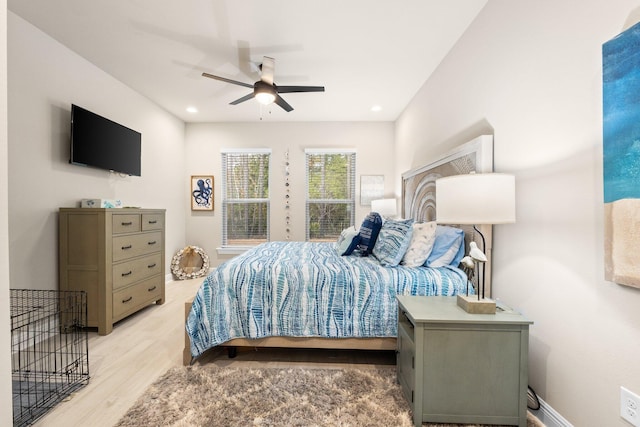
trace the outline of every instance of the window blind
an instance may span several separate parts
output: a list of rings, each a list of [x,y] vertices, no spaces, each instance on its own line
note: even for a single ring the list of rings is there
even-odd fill
[[[306,163],[306,241],[332,241],[337,239],[343,229],[354,224],[355,216],[355,171],[356,153],[352,150],[341,151],[333,149],[325,151],[315,150],[309,150],[305,151]]]
[[[270,212],[269,189],[269,175],[270,153],[263,150],[252,151],[247,149],[240,151],[222,151],[222,181],[223,185],[222,214],[222,246],[250,246],[269,241],[269,216]]]

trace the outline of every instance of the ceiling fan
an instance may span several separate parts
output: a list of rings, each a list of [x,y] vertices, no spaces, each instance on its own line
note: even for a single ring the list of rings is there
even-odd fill
[[[324,92],[324,86],[277,86],[273,80],[275,64],[275,59],[270,57],[265,56],[260,66],[261,72],[261,80],[257,81],[253,85],[203,72],[202,76],[213,79],[249,88],[253,88],[253,92],[229,103],[234,106],[255,97],[262,105],[268,105],[275,102],[279,106],[287,112],[293,111],[293,107],[286,102],[279,94],[282,93],[307,92]]]

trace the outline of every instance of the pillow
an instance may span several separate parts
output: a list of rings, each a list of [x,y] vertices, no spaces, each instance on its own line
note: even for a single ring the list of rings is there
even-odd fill
[[[464,255],[465,250],[464,239],[464,231],[454,227],[437,225],[434,244],[431,253],[428,257],[425,265],[428,267],[440,267],[448,265],[457,266]]]
[[[435,221],[423,223],[414,223],[412,237],[406,252],[401,262],[404,265],[408,267],[418,267],[424,265],[432,251],[435,240],[437,226]]]
[[[387,219],[382,226],[377,240],[374,246],[373,251],[374,256],[378,259],[381,265],[394,267],[398,265],[402,259],[408,247],[412,237],[414,219],[400,220]]]
[[[376,242],[379,233],[382,226],[382,218],[377,212],[370,212],[364,220],[360,228],[358,236],[359,240],[357,247],[358,251],[364,256],[371,254]]]
[[[359,241],[358,236],[358,231],[352,226],[342,231],[337,241],[334,246],[336,250],[339,255],[350,255],[353,251]]]

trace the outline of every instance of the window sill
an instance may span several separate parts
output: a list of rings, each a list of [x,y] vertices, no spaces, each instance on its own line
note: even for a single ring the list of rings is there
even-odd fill
[[[234,255],[241,254],[254,247],[252,246],[228,246],[224,247],[220,247],[216,248],[218,254],[221,255]]]

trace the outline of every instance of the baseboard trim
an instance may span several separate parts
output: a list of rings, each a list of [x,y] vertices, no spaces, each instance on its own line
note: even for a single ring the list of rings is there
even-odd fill
[[[530,409],[531,413],[535,415],[546,427],[573,427],[573,425],[569,422],[556,411],[548,404],[542,399],[538,397],[540,404],[540,408],[534,411]]]
[[[175,279],[172,273],[168,273],[170,274],[165,274],[165,284],[175,280]],[[210,267],[208,273],[210,273],[214,271],[216,267]]]

